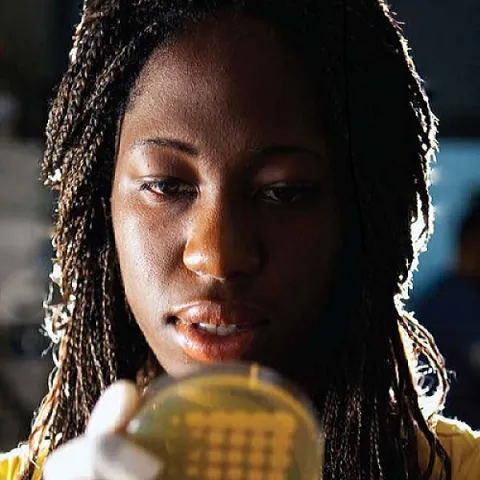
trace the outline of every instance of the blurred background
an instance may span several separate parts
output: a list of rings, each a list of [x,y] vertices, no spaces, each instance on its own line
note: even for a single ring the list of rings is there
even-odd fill
[[[43,136],[49,101],[65,67],[73,29],[78,20],[80,0],[0,0],[0,451],[9,449],[27,436],[32,415],[47,387],[46,377],[52,366],[50,354],[41,355],[49,344],[39,333],[51,253],[49,235],[51,224],[52,198],[37,179],[39,175],[38,164],[42,156]],[[437,214],[436,231],[427,252],[422,255],[410,306],[433,332],[448,359],[448,366],[457,372],[456,378],[452,377],[452,393],[446,412],[465,420],[480,429],[480,84],[480,54],[480,1],[473,0],[392,0],[393,8],[402,22],[420,74],[425,79],[435,113],[440,119],[440,148],[432,193]]]

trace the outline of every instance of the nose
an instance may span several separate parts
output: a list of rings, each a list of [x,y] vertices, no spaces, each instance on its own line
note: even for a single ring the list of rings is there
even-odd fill
[[[224,281],[253,274],[261,267],[261,253],[260,242],[252,222],[239,212],[235,212],[224,205],[220,206],[213,205],[209,206],[202,205],[197,208],[183,254],[183,262],[188,269],[199,276],[210,277],[220,281]]]

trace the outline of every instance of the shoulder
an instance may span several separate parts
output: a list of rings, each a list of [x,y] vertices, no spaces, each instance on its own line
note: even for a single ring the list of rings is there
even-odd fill
[[[436,430],[439,440],[451,459],[452,467],[453,480],[464,480],[480,477],[480,431],[474,431],[466,424],[457,420],[450,419],[443,417],[438,417],[436,424]]]
[[[26,445],[14,449],[7,453],[0,453],[0,480],[18,480],[18,476],[28,457],[28,450]],[[34,475],[33,480],[40,480],[40,466]]]

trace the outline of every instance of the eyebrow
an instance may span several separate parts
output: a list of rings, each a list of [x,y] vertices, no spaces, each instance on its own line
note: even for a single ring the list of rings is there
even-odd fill
[[[151,138],[148,138],[136,140],[131,144],[133,148],[153,145],[154,146],[173,149],[191,156],[198,156],[199,152],[193,145],[183,141],[159,137],[155,137]],[[307,154],[322,159],[323,157],[319,152],[303,147],[292,145],[274,145],[266,147],[260,147],[251,149],[250,152],[255,158],[262,157],[270,157],[278,155]]]
[[[135,140],[132,144],[132,148],[139,147],[150,146],[150,145],[173,149],[192,156],[198,156],[198,150],[192,145],[182,141],[165,138],[160,138],[156,137],[154,138],[150,138]]]
[[[275,145],[267,147],[261,148],[256,148],[252,150],[253,156],[268,156],[299,154],[305,154],[313,156],[322,159],[323,157],[320,153],[310,149],[303,147],[292,145]]]

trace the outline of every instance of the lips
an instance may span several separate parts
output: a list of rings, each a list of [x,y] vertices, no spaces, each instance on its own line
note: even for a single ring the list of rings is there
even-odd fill
[[[203,363],[217,363],[227,361],[239,360],[258,343],[268,322],[266,315],[257,307],[244,304],[221,302],[202,301],[184,305],[174,310],[170,317],[170,321],[175,329],[177,339],[187,356],[196,361]]]

